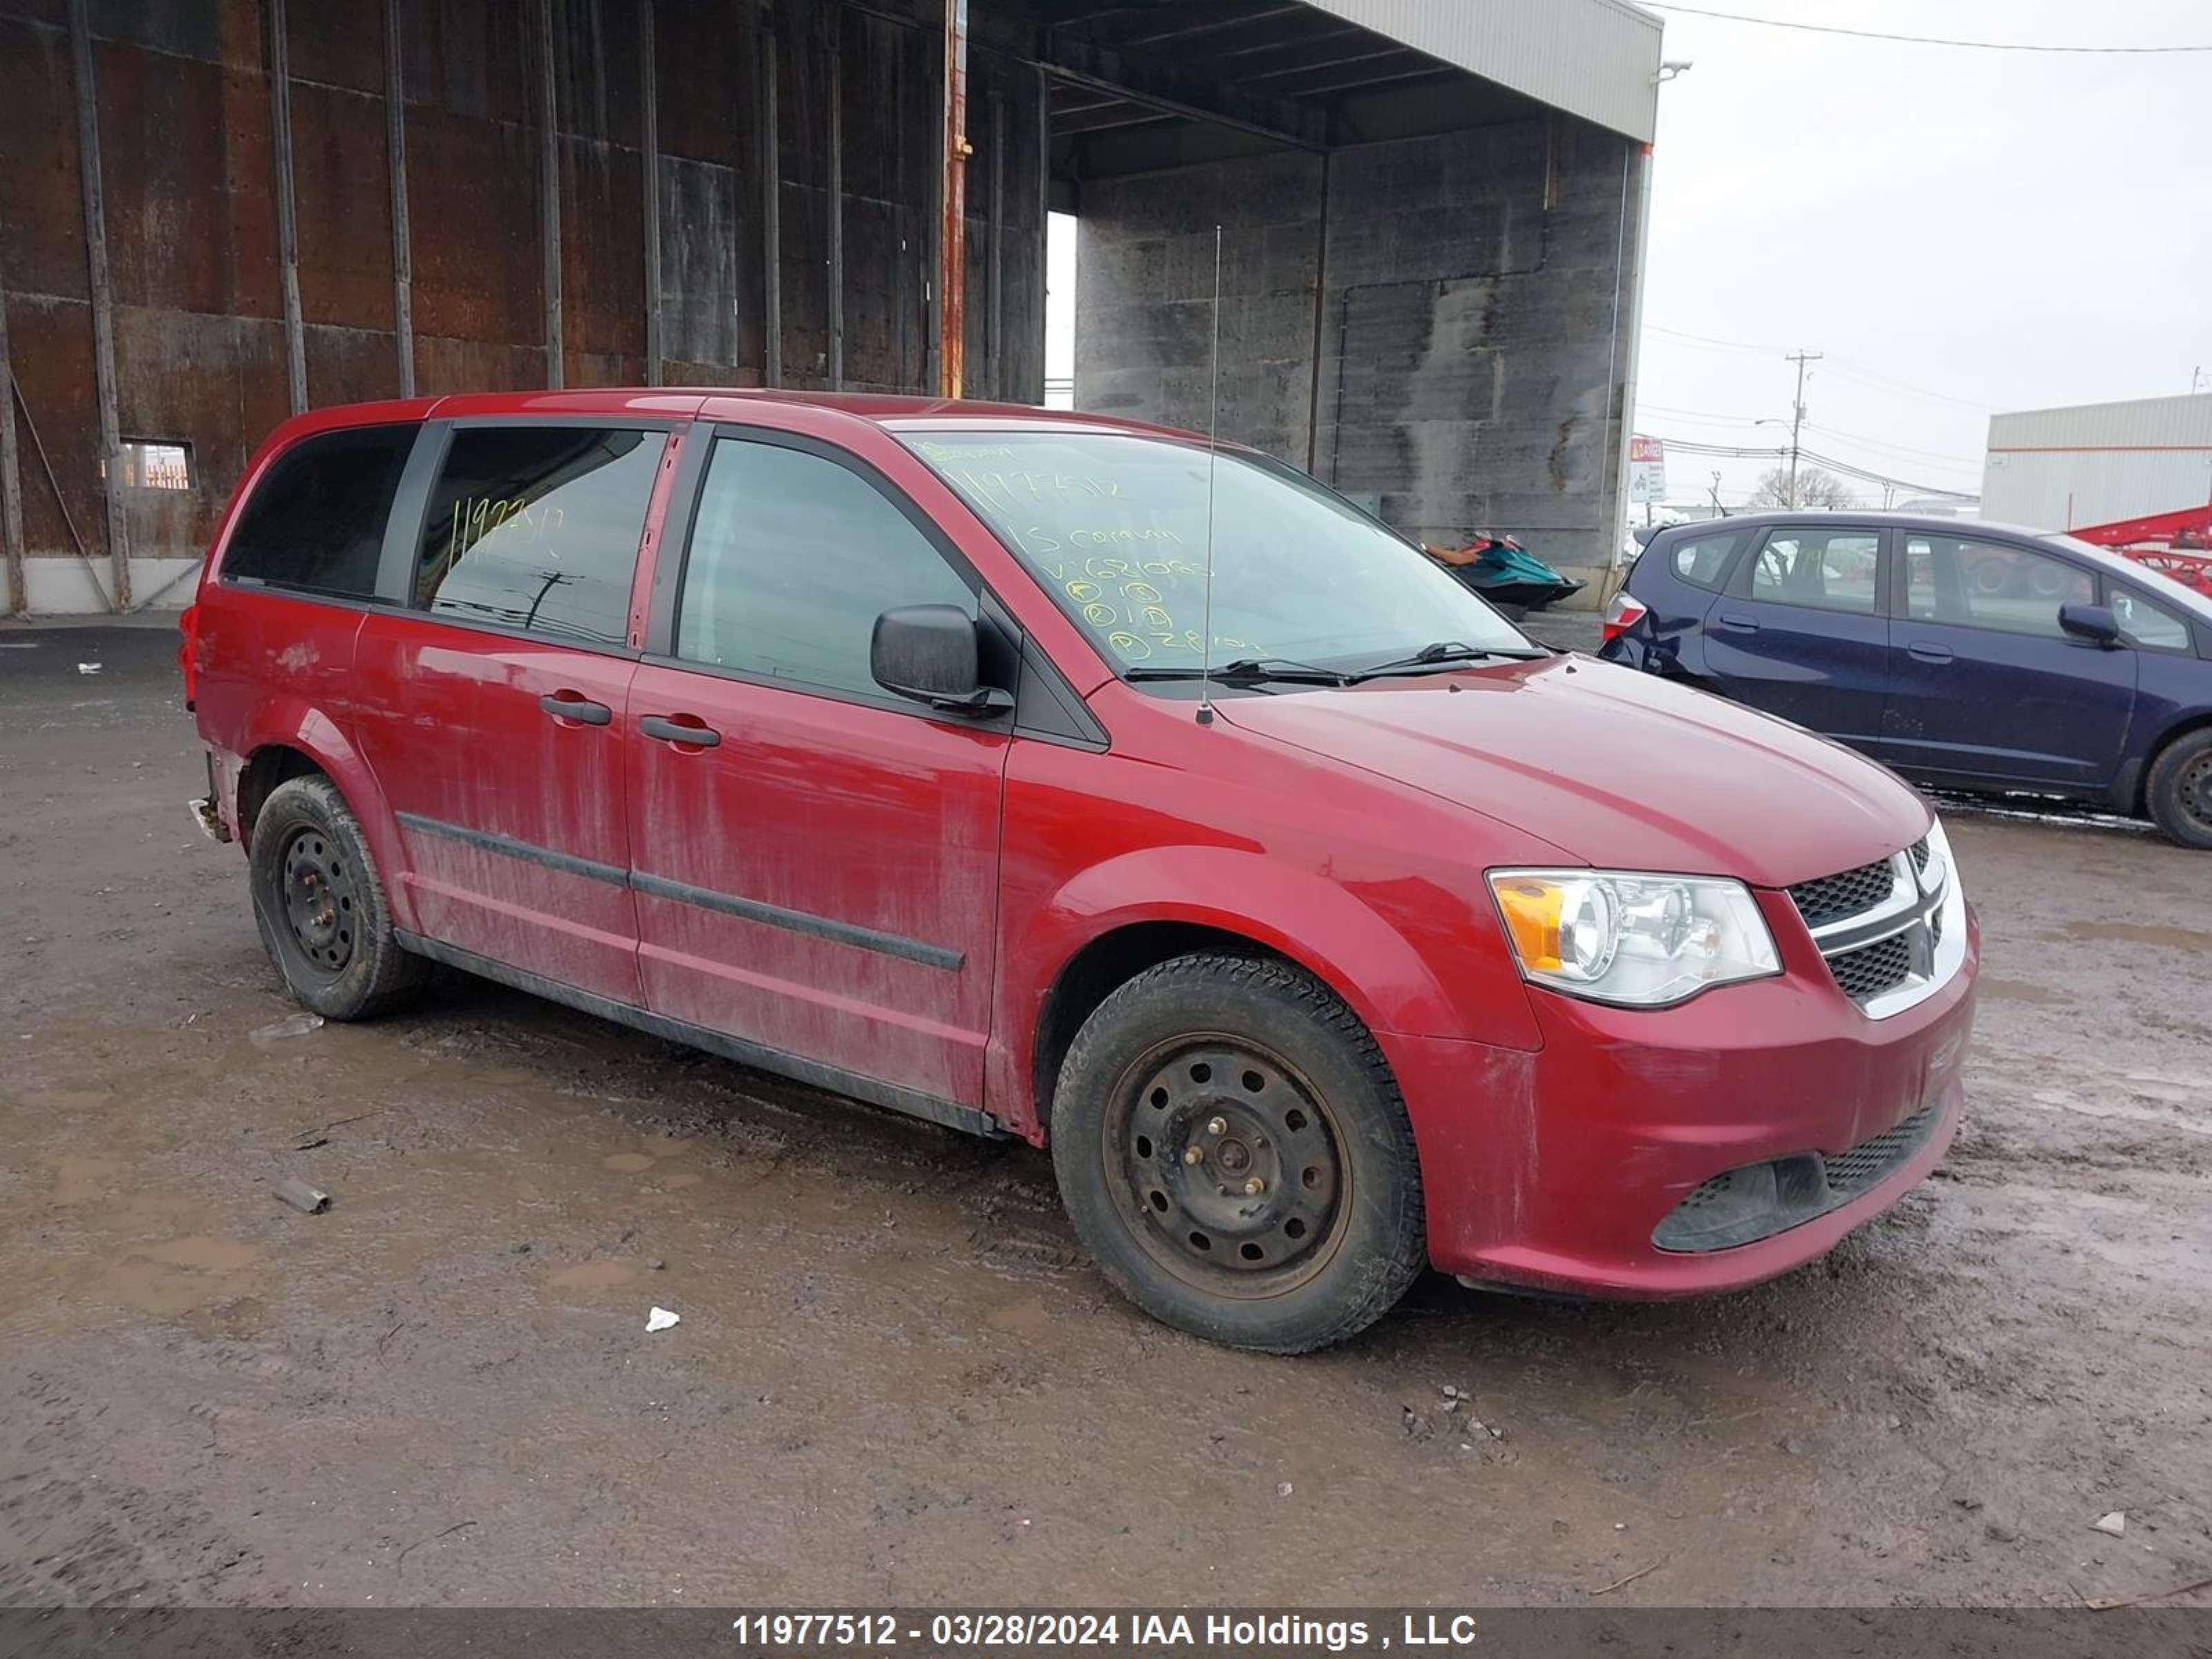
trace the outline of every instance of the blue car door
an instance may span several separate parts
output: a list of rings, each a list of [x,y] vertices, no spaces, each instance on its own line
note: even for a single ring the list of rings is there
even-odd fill
[[[1705,672],[1727,696],[1871,752],[1881,753],[1888,653],[1887,621],[1884,614],[1884,532],[1873,526],[1809,523],[1773,526],[1752,554],[1740,560],[1724,592],[1709,611],[1705,629]]]
[[[2106,647],[2066,635],[2057,622],[2062,605],[2096,603],[2095,574],[2050,550],[1985,535],[1902,532],[1892,632],[1890,695],[1884,720],[1888,762],[1935,784],[2100,790],[2112,781],[2121,761],[2135,699],[2138,661],[2132,649]]]

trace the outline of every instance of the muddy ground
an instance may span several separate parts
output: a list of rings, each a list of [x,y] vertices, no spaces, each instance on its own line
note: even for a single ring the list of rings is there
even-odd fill
[[[1072,1245],[1043,1158],[848,1105],[488,986],[457,981],[424,1011],[375,1025],[256,1037],[292,1012],[254,939],[239,854],[201,840],[183,811],[202,776],[161,631],[0,631],[0,1603],[1567,1602],[1638,1603],[2061,1603],[2143,1594],[2212,1576],[2212,862],[2130,828],[1957,815],[1952,834],[1984,925],[1988,961],[1966,1127],[1942,1176],[1822,1262],[1753,1293],[1684,1306],[1562,1305],[1481,1297],[1435,1279],[1361,1341],[1300,1362],[1231,1356],[1152,1326],[1113,1297]],[[297,1175],[336,1195],[313,1218],[273,1201],[272,1184]],[[2124,1539],[2090,1529],[2110,1510],[2127,1512]],[[684,1322],[648,1339],[651,1304]]]

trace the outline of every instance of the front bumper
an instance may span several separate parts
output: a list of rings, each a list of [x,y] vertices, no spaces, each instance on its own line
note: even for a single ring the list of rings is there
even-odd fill
[[[1939,1164],[1960,1122],[1978,961],[1978,927],[1970,911],[1962,968],[1924,1001],[1882,1020],[1869,1019],[1844,996],[1803,935],[1782,942],[1783,975],[1723,988],[1662,1012],[1608,1008],[1530,988],[1544,1047],[1531,1054],[1438,1039],[1382,1037],[1406,1097],[1421,1158],[1432,1264],[1464,1279],[1598,1296],[1666,1298],[1732,1289],[1767,1279],[1824,1254],[1845,1233],[1887,1208]],[[1686,1247],[1678,1223],[1665,1249],[1653,1236],[1699,1189],[1730,1171],[1771,1164],[1778,1170],[1775,1207],[1736,1243],[1711,1234]],[[1887,1134],[1908,1143],[1864,1184],[1811,1193],[1808,1171],[1854,1167]]]

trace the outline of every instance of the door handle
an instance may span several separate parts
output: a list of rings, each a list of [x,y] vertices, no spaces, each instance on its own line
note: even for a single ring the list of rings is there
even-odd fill
[[[604,726],[611,723],[611,711],[608,705],[587,699],[577,692],[564,690],[539,697],[540,708],[555,718],[587,726]]]
[[[1759,631],[1759,624],[1755,618],[1745,615],[1732,613],[1721,613],[1717,619],[1723,628],[1734,631],[1747,633],[1755,633]]]
[[[1917,660],[1925,663],[1939,665],[1953,661],[1954,652],[1948,647],[1924,641],[1909,642],[1906,648],[1909,654]]]
[[[720,733],[688,716],[681,719],[649,714],[640,720],[640,730],[646,736],[678,744],[702,748],[715,747],[721,741]]]

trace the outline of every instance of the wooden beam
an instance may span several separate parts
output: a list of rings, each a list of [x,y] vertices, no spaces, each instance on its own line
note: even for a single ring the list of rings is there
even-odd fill
[[[551,0],[538,0],[536,9],[539,57],[539,93],[541,227],[544,259],[544,343],[547,387],[556,389],[564,386],[564,325],[560,151],[558,147],[556,64]]]
[[[391,204],[391,227],[394,279],[395,331],[399,392],[404,398],[416,394],[416,356],[412,303],[411,234],[406,170],[404,70],[400,0],[384,0],[387,161]]]
[[[765,26],[757,33],[761,166],[761,215],[763,250],[763,383],[771,388],[783,385],[781,240],[780,120],[776,35],[773,26]]]
[[[968,57],[968,0],[944,0],[945,21],[941,82],[943,94],[939,282],[939,390],[940,396],[956,399],[963,396],[965,301],[965,167],[971,150],[966,132]]]
[[[0,549],[4,549],[8,614],[28,614],[25,536],[11,362],[7,324],[5,283],[0,280]]]
[[[87,0],[70,0],[69,19],[78,133],[78,161],[85,234],[99,428],[100,463],[111,568],[110,609],[118,613],[130,609],[129,541],[126,514],[118,484],[120,446],[112,292],[105,228],[97,95]]]
[[[845,385],[845,264],[842,91],[842,9],[833,5],[825,10],[827,34],[826,79],[827,251],[827,382],[832,391],[842,391]]]
[[[268,73],[270,88],[276,223],[289,410],[295,415],[307,408],[307,394],[299,270],[289,94],[289,43],[286,0],[266,0],[268,24]]]
[[[1290,100],[1253,94],[1200,72],[1141,54],[1106,50],[1056,31],[1048,36],[1041,61],[1056,79],[1151,106],[1155,108],[1228,126],[1297,148],[1317,150],[1327,148],[1325,114]]]
[[[639,7],[642,130],[642,234],[644,270],[644,377],[647,386],[660,386],[665,373],[664,356],[661,227],[660,219],[656,14],[654,0],[641,0]]]

